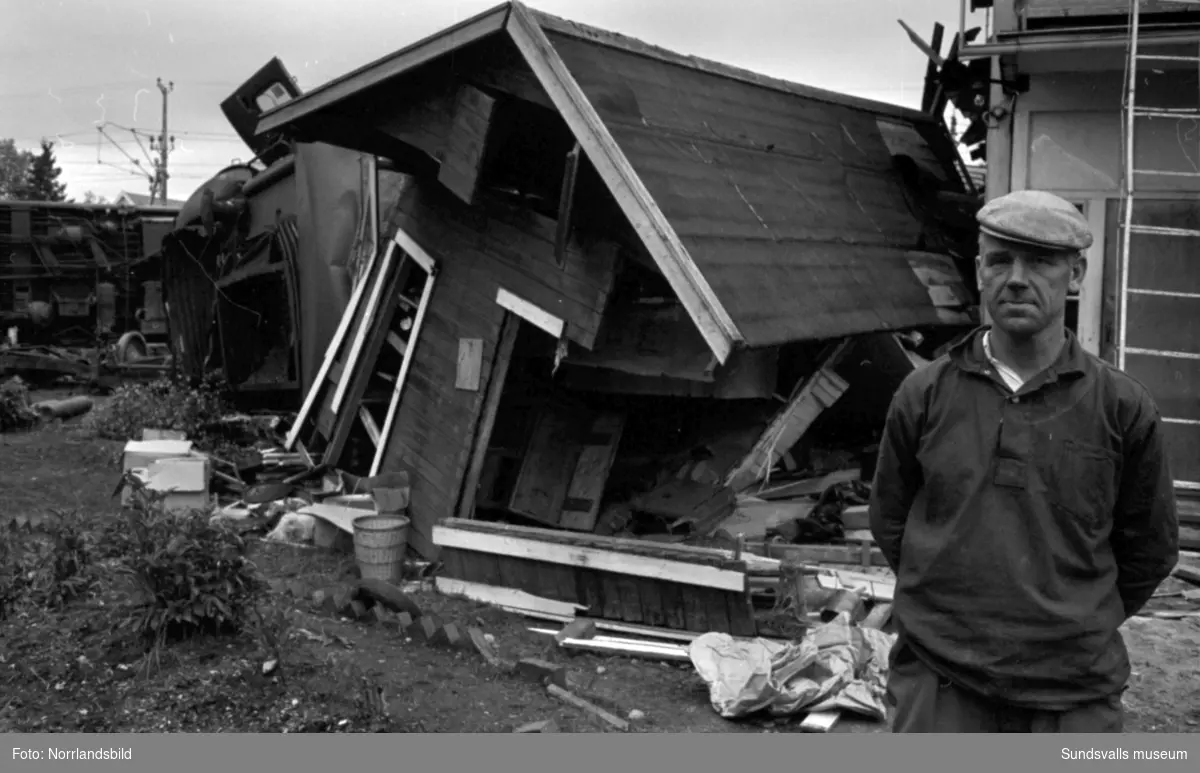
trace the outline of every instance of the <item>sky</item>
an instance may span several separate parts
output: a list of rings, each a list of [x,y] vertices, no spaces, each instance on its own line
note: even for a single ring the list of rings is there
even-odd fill
[[[168,131],[176,140],[169,161],[169,198],[184,199],[224,166],[253,156],[221,114],[219,103],[274,55],[280,58],[306,91],[498,4],[498,0],[25,0],[0,0],[0,138],[13,138],[20,147],[35,149],[43,137],[54,140],[68,195],[81,200],[86,191],[114,199],[122,190],[149,193],[150,135],[161,133],[163,100],[155,79],[174,84],[168,96]],[[666,48],[801,83],[911,107],[919,105],[925,68],[925,57],[909,40],[896,20],[902,19],[927,39],[937,20],[947,26],[948,38],[959,28],[959,0],[528,0],[531,7],[576,21],[629,35]],[[983,24],[982,18],[968,18],[968,27]]]

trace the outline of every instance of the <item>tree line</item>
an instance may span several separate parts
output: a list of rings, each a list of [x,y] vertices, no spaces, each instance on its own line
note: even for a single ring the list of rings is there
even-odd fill
[[[68,200],[66,194],[66,185],[59,181],[62,171],[54,154],[54,142],[42,139],[39,151],[24,150],[17,147],[14,139],[0,139],[0,200],[63,202]],[[105,203],[105,199],[88,191],[84,196],[84,203]]]

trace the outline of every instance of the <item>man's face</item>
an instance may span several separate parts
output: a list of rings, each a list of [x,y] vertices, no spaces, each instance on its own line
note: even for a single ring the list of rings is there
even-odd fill
[[[1068,294],[1079,291],[1086,268],[1086,259],[1077,253],[1047,250],[1029,245],[1003,241],[984,234],[980,238],[980,253],[977,259],[978,276],[983,299],[994,326],[1015,337],[1031,337],[1063,318]]]

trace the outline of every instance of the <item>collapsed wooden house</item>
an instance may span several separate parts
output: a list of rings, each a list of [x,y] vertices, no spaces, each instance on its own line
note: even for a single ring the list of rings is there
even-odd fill
[[[520,567],[488,565],[479,531],[443,519],[509,519],[584,535],[560,559],[580,570],[598,534],[614,534],[619,506],[661,485],[665,467],[688,469],[693,520],[728,515],[732,489],[761,479],[822,410],[857,389],[873,411],[849,410],[842,421],[880,419],[891,393],[873,383],[852,383],[866,358],[910,360],[894,333],[922,328],[928,348],[945,342],[976,320],[972,275],[974,189],[940,120],[919,112],[824,91],[684,56],[507,3],[265,112],[256,130],[261,136],[333,144],[384,159],[394,171],[378,171],[380,248],[348,307],[288,442],[356,475],[406,470],[411,481],[409,546],[428,559],[450,548],[447,570],[464,582],[519,581]],[[569,572],[557,580],[566,594],[586,595]]]

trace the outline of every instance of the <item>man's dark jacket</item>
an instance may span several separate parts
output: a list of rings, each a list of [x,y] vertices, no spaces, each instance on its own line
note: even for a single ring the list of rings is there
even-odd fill
[[[1120,693],[1130,676],[1128,655],[1118,627],[1145,604],[1178,559],[1178,526],[1160,416],[1146,389],[1132,378],[1084,351],[1071,334],[1057,362],[1013,394],[1003,383],[983,352],[983,327],[934,362],[907,376],[892,401],[881,446],[870,508],[871,531],[897,577],[894,613],[899,639],[892,657],[914,656],[955,684],[1004,703],[1057,711]]]

